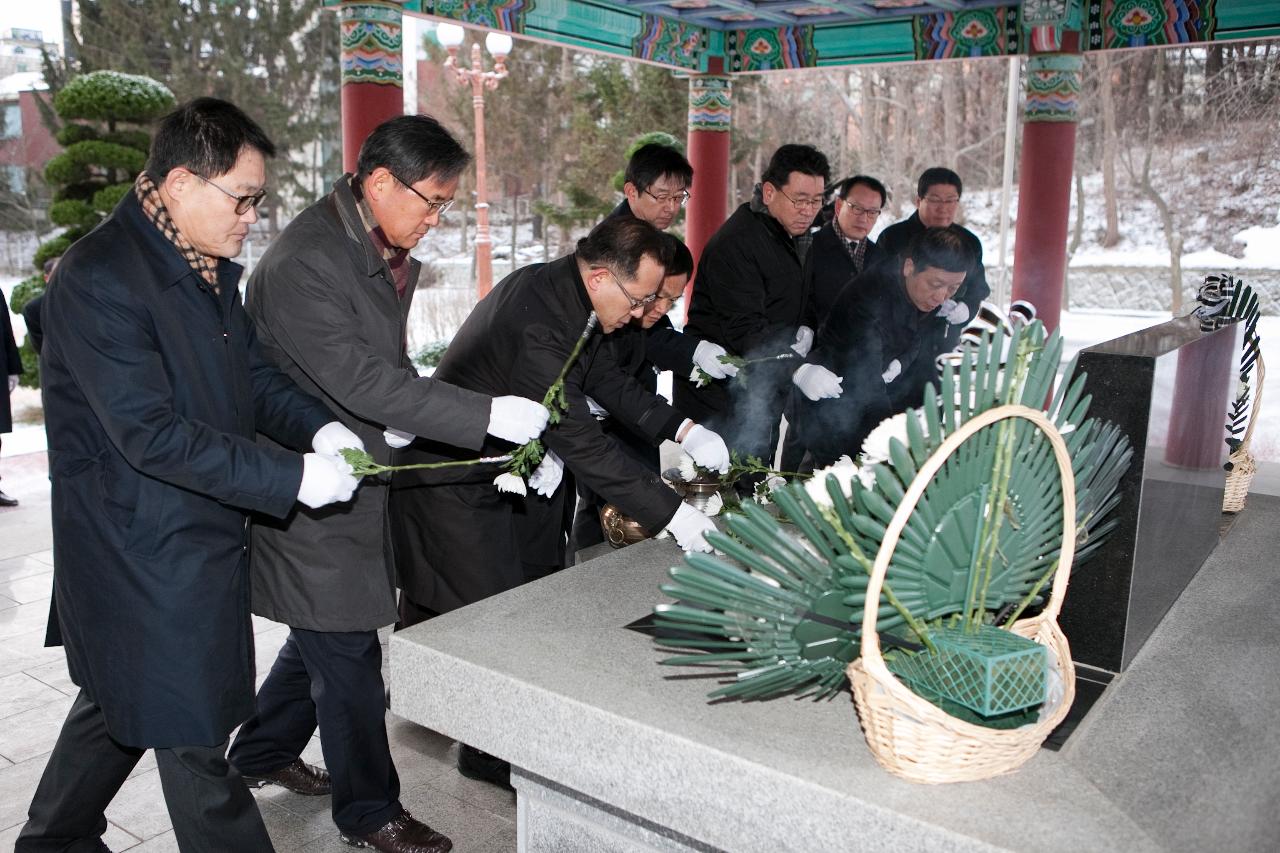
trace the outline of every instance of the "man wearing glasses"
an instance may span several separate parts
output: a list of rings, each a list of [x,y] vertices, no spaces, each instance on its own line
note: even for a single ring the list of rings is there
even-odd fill
[[[246,303],[267,356],[301,386],[329,404],[378,463],[395,465],[397,450],[417,436],[451,445],[468,456],[493,442],[505,452],[539,435],[549,419],[547,410],[533,400],[466,389],[415,373],[405,348],[406,323],[421,264],[408,253],[438,222],[451,203],[470,156],[438,122],[427,116],[399,116],[378,126],[361,147],[356,174],[340,177],[331,193],[296,217],[266,251],[250,279]],[[389,486],[384,478],[366,478],[352,506],[341,512],[296,512],[281,520],[254,524],[252,561],[254,613],[290,626],[290,633],[257,697],[258,714],[240,729],[228,757],[252,784],[278,784],[302,794],[331,794],[332,817],[346,843],[401,853],[442,853],[451,847],[449,839],[412,817],[401,805],[399,779],[388,747],[378,629],[397,621],[396,582],[389,531]],[[302,762],[299,757],[317,727],[328,774]]]
[[[730,447],[771,462],[775,454],[780,420],[788,391],[788,380],[803,382],[811,371],[804,367],[794,376],[795,370],[813,342],[813,330],[803,324],[805,301],[801,254],[796,239],[806,235],[823,203],[824,189],[830,175],[827,158],[812,145],[782,145],[773,155],[763,176],[759,198],[742,204],[709,240],[700,261],[685,331],[725,347],[729,353],[748,359],[776,358],[748,366],[747,382],[714,381],[701,387],[681,376],[675,377],[675,407],[725,435]],[[823,387],[822,395],[839,394],[838,389]]]
[[[881,256],[881,248],[868,236],[878,221],[887,197],[885,186],[873,177],[858,175],[844,180],[837,186],[833,217],[830,223],[817,232],[805,261],[806,306],[804,324],[815,330],[820,326],[841,290]]]
[[[901,255],[915,237],[932,227],[951,227],[961,236],[974,260],[968,276],[950,306],[944,306],[943,315],[949,319],[946,340],[950,349],[956,345],[967,322],[977,315],[979,306],[990,294],[982,258],[982,244],[976,235],[956,222],[962,194],[962,182],[957,173],[944,167],[931,167],[919,176],[916,200],[917,210],[908,218],[885,229],[878,238],[879,248],[887,255]]]

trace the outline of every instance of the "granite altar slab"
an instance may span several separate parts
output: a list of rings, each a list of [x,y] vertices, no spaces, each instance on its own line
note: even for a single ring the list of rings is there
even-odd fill
[[[1073,571],[1071,591],[1060,620],[1077,662],[1115,673],[1128,666],[1158,623],[1219,542],[1227,450],[1224,427],[1229,396],[1236,384],[1234,368],[1240,354],[1240,327],[1235,324],[1204,333],[1195,318],[1183,317],[1080,351],[1079,368],[1087,373],[1086,391],[1093,396],[1089,415],[1117,424],[1129,438],[1135,450],[1131,466],[1119,483],[1120,504],[1114,511],[1118,526],[1090,560]]]
[[[1280,801],[1280,729],[1272,725],[1273,709],[1280,706],[1280,625],[1269,604],[1280,598],[1280,577],[1268,555],[1280,517],[1280,501],[1257,496],[1125,673],[1119,675],[1061,752],[1043,750],[1015,775],[975,783],[920,787],[881,771],[867,749],[848,693],[829,701],[707,702],[714,676],[694,668],[660,667],[664,653],[646,636],[623,628],[663,599],[657,588],[680,553],[670,542],[643,542],[394,635],[390,643],[393,712],[509,760],[516,766],[522,851],[627,850],[1031,850],[1036,851],[1270,849],[1275,803]]]

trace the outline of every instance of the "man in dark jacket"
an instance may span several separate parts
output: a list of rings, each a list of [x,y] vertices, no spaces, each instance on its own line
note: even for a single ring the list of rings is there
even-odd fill
[[[48,335],[42,356],[52,490],[55,601],[71,677],[81,688],[47,764],[16,846],[18,852],[101,849],[105,808],[147,748],[153,749],[178,844],[185,851],[271,850],[271,845],[252,795],[223,755],[230,731],[253,713],[253,638],[249,611],[247,512],[284,516],[299,499],[314,508],[349,498],[357,482],[326,457],[254,444],[257,430],[295,448],[356,441],[326,408],[264,360],[236,289],[241,268],[226,259],[237,255],[264,194],[265,160],[275,149],[257,125],[231,104],[204,97],[179,108],[159,124],[146,170],[105,221],[66,252],[43,310]]]
[[[748,367],[736,382],[711,382],[702,387],[682,376],[674,377],[674,402],[677,408],[723,434],[732,448],[773,461],[779,422],[787,395],[788,380],[812,343],[813,331],[803,325],[804,293],[801,258],[796,239],[807,234],[821,203],[830,171],[826,157],[808,145],[783,145],[774,154],[762,178],[760,200],[742,204],[711,238],[702,254],[685,331],[725,347],[730,354],[749,359],[775,359]]]
[[[7,304],[0,304],[0,355],[3,355],[3,373],[7,387],[0,410],[0,436],[12,430],[12,418],[10,397],[17,387],[19,378],[23,369],[20,355],[13,332]],[[0,507],[10,507],[18,505],[18,501],[0,490]]]
[[[982,243],[975,234],[955,222],[962,194],[962,181],[955,172],[942,166],[924,170],[918,181],[916,203],[918,208],[910,217],[887,228],[879,235],[878,244],[885,255],[901,255],[913,239],[927,228],[951,227],[961,236],[974,260],[970,273],[950,304],[941,308],[948,321],[946,335],[949,350],[957,344],[966,324],[978,314],[979,306],[990,294],[982,258]]]
[[[490,437],[506,449],[536,437],[547,423],[548,411],[532,400],[481,393],[415,374],[405,348],[407,318],[421,265],[408,254],[450,205],[469,156],[440,124],[428,116],[400,116],[378,126],[361,147],[356,175],[341,177],[330,194],[297,216],[264,254],[250,280],[246,301],[267,357],[304,388],[328,403],[379,463],[392,464],[395,448],[420,435],[474,452]],[[332,814],[345,841],[399,853],[448,850],[451,842],[404,811],[385,729],[381,650],[376,629],[396,621],[395,580],[387,513],[388,488],[385,480],[369,479],[349,508],[315,513],[302,511],[254,525],[253,612],[290,626],[291,633],[258,695],[258,715],[243,726],[228,755],[244,776],[307,793],[332,792]],[[330,780],[302,765],[298,757],[317,727]]]
[[[841,182],[837,187],[832,220],[814,234],[812,245],[805,259],[804,272],[806,299],[804,325],[816,331],[826,317],[837,297],[846,285],[878,260],[881,250],[869,236],[886,202],[886,189],[878,179],[863,175],[856,175]]]
[[[925,386],[936,378],[936,357],[951,348],[946,339],[951,324],[940,313],[940,307],[954,298],[974,263],[968,242],[950,228],[929,228],[914,239],[903,256],[886,257],[843,289],[819,331],[808,360],[816,369],[837,374],[845,386],[839,398],[812,400],[797,391],[793,396],[799,433],[817,467],[827,466],[843,455],[857,455],[867,435],[884,419],[921,403]]]

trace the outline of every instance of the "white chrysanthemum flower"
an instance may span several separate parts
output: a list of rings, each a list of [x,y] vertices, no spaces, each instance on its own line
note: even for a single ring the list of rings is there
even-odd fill
[[[907,419],[910,415],[906,411],[883,420],[865,439],[861,449],[862,455],[862,468],[868,468],[877,463],[889,460],[890,439],[897,438],[905,445],[908,439],[907,430]]]
[[[703,510],[704,514],[709,517],[713,517],[719,514],[723,509],[723,499],[718,491],[710,496]]]
[[[858,470],[850,456],[845,455],[828,467],[816,470],[811,478],[805,482],[804,486],[807,493],[817,506],[821,508],[832,508],[832,501],[826,487],[826,479],[828,474],[834,475],[843,491],[849,493],[852,479],[856,476]]]
[[[694,461],[688,453],[682,452],[679,461],[678,465],[680,476],[683,482],[687,483],[692,482],[697,479],[699,475]]]
[[[496,477],[493,482],[500,492],[516,494],[523,496],[527,496],[527,490],[525,482],[520,476],[510,472],[504,472]]]

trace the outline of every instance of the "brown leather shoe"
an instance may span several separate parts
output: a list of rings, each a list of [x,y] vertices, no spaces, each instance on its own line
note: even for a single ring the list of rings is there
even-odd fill
[[[452,849],[452,843],[450,839],[421,822],[413,818],[407,810],[402,810],[400,814],[376,831],[367,835],[357,836],[344,833],[340,835],[342,842],[355,847],[370,848],[387,853],[446,853]]]
[[[284,767],[269,773],[258,775],[243,775],[245,783],[252,788],[260,788],[270,784],[277,784],[295,793],[308,796],[328,795],[331,788],[329,775],[326,770],[304,762],[299,758]]]

